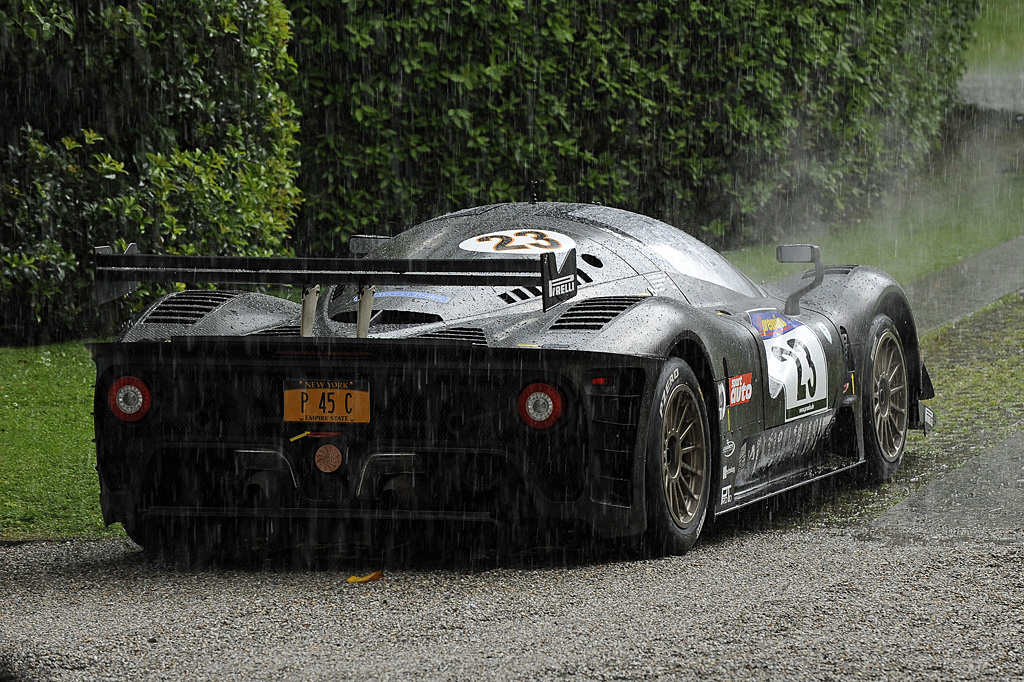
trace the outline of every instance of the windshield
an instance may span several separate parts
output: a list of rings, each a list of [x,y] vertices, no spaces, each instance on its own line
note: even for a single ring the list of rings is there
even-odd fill
[[[572,212],[573,216],[600,223],[623,230],[646,246],[645,253],[667,271],[720,286],[745,296],[759,298],[765,295],[753,282],[718,253],[700,241],[686,233],[665,223],[649,217],[603,206],[583,206]]]

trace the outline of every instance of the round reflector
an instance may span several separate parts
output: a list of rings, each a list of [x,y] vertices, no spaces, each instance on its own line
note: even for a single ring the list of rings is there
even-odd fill
[[[337,470],[340,466],[342,462],[342,454],[339,448],[332,444],[326,444],[319,447],[315,453],[315,462],[318,469],[325,473],[331,473]]]
[[[151,402],[150,390],[142,380],[133,376],[125,376],[114,382],[108,393],[108,405],[113,414],[122,421],[131,422],[137,421],[144,417],[150,408]]]
[[[543,383],[535,383],[524,388],[519,397],[518,408],[520,416],[525,423],[535,429],[545,429],[554,425],[563,416],[564,400],[559,390],[553,386]]]

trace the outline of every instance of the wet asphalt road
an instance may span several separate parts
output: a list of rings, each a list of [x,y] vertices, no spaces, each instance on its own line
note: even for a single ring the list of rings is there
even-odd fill
[[[919,541],[955,544],[970,542],[983,542],[999,544],[1024,544],[1024,430],[1005,442],[973,458],[957,469],[932,482],[886,512],[874,522],[873,527],[898,538],[904,537]],[[1024,563],[1019,567],[1024,576]]]
[[[1024,289],[1024,235],[1014,240],[962,261],[958,264],[920,279],[905,286],[905,290],[911,303],[920,334],[962,317],[1008,294]]]

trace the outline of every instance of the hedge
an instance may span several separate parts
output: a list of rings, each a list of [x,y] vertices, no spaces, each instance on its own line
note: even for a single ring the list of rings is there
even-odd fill
[[[200,0],[189,3],[97,0],[0,0],[0,266],[0,341],[93,333],[97,315],[89,303],[91,246],[136,240],[144,252],[244,254],[334,253],[353,231],[386,233],[448,210],[489,202],[532,198],[602,202],[660,217],[721,246],[772,238],[795,222],[829,219],[864,208],[932,149],[955,94],[978,0],[764,0],[560,3],[552,0]],[[288,231],[300,205],[299,186],[305,198],[291,243]]]
[[[295,66],[286,51],[291,34],[288,11],[278,0],[215,0],[142,2],[6,0],[0,4],[0,116],[5,122],[0,159],[0,342],[50,339],[99,333],[97,310],[91,303],[91,255],[94,245],[137,242],[143,252],[264,255],[283,253],[300,196],[295,186],[297,111],[290,97],[277,85],[279,76]]]
[[[794,221],[830,218],[868,206],[893,180],[920,162],[936,142],[942,121],[953,104],[978,0],[669,0],[629,3],[594,0],[572,3],[549,0],[289,0],[296,34],[290,50],[298,65],[287,86],[302,110],[300,185],[306,199],[295,231],[302,250],[332,253],[353,231],[389,232],[443,211],[482,203],[531,198],[601,202],[647,213],[678,224],[719,246],[772,238]]]

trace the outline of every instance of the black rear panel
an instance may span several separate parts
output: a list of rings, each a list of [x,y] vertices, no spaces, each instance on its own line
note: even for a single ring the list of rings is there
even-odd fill
[[[554,503],[571,502],[584,496],[588,477],[595,480],[594,501],[628,506],[645,372],[638,360],[621,356],[535,349],[491,349],[466,342],[297,339],[272,337],[183,337],[160,343],[96,344],[93,349],[98,369],[96,400],[97,443],[100,474],[106,490],[134,492],[138,505],[245,506],[253,472],[272,470],[295,484],[295,498],[279,502],[305,507],[347,507],[381,500],[395,476],[408,476],[430,495],[433,507],[456,507],[472,496],[495,496],[498,489],[525,488],[534,496]],[[283,389],[297,380],[358,382],[369,391],[369,423],[285,423]],[[556,385],[564,397],[564,418],[545,431],[531,428],[519,417],[518,398],[524,387],[536,381]],[[127,374],[143,379],[153,398],[147,415],[135,423],[120,422],[106,405],[111,383]],[[315,451],[327,444],[337,447],[344,460],[336,472],[324,473],[315,464]],[[184,467],[200,473],[169,487],[168,480]],[[198,496],[183,491],[205,488]],[[608,383],[594,385],[595,376]]]

